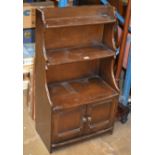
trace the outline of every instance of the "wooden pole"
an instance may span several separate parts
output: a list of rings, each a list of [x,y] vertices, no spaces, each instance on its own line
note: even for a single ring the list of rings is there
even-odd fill
[[[120,47],[120,50],[118,62],[116,72],[116,77],[115,75],[117,83],[119,83],[120,76],[122,68],[124,55],[125,48],[127,39],[128,31],[128,27],[130,22],[131,12],[131,0],[128,0],[128,4],[126,13],[126,17],[124,27],[123,33],[122,40]]]

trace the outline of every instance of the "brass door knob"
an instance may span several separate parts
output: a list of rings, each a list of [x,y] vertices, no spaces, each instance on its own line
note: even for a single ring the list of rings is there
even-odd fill
[[[89,123],[90,122],[92,121],[92,117],[89,116],[88,119]]]
[[[86,117],[83,117],[82,119],[83,123],[86,123],[87,121]]]

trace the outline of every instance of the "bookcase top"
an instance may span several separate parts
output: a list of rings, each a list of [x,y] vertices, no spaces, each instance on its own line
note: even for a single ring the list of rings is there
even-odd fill
[[[60,8],[46,8],[38,9],[38,11],[40,11],[42,15],[42,20],[46,28],[67,27],[70,26],[79,26],[86,25],[99,24],[103,24],[116,22],[116,19],[114,14],[115,10],[114,7],[108,6],[103,6],[95,5],[93,6],[84,6]]]

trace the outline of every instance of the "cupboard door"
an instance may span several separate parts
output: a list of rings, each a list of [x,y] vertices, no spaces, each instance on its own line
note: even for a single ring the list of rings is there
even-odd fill
[[[56,143],[62,141],[69,140],[69,139],[77,137],[81,135],[83,131],[84,127],[84,125],[86,122],[87,121],[85,117],[84,118],[86,111],[86,107],[84,106],[79,106],[81,107],[72,108],[64,110],[53,112],[55,113],[54,115],[53,122],[54,120],[53,135],[53,142]]]
[[[114,121],[115,111],[116,107],[116,103],[115,100],[114,100],[110,99],[112,100],[107,100],[95,103],[87,106],[87,113],[88,127],[88,131],[90,132],[94,132],[104,129],[106,129],[112,126]]]

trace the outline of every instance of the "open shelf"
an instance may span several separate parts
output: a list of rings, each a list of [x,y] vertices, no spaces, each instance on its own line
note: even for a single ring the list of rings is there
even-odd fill
[[[52,10],[47,8],[44,8],[40,9],[40,10],[42,14],[43,21],[45,28],[56,28],[72,26],[92,25],[95,24],[104,24],[109,23],[116,22],[116,19],[114,15],[114,8],[109,6],[101,6],[95,5],[97,6],[89,6],[73,7],[61,8],[61,10],[58,8],[53,8]]]
[[[76,80],[63,82],[53,84],[49,85],[49,90],[51,98],[51,100],[53,103],[55,109],[61,109],[69,107],[74,107],[74,106],[87,104],[99,101],[113,97],[114,97],[118,95],[116,91],[110,87],[107,83],[98,76],[96,75],[97,76],[93,76]]]
[[[61,27],[76,26],[88,25],[97,24],[103,24],[115,22],[115,19],[110,16],[106,14],[99,14],[101,15],[91,16],[84,16],[86,17],[81,16],[77,17],[79,16],[75,17],[67,17],[61,18],[61,21],[60,18],[55,18],[55,19],[53,18],[52,20],[52,18],[46,21],[46,27],[49,28]]]
[[[50,65],[56,65],[75,62],[81,61],[92,60],[102,58],[110,57],[115,55],[115,52],[103,44],[91,44],[93,45],[77,47],[71,48],[67,48],[57,49],[47,50],[47,56],[49,64]]]

